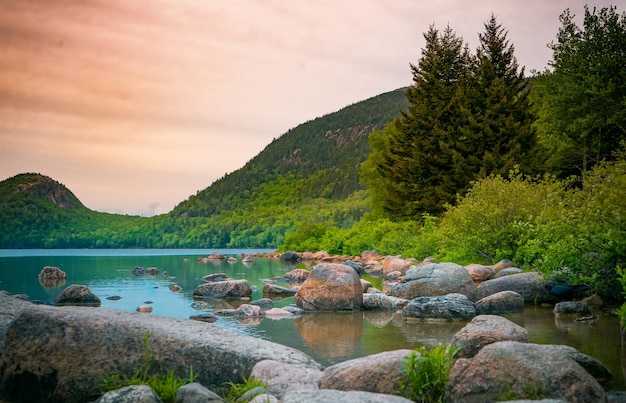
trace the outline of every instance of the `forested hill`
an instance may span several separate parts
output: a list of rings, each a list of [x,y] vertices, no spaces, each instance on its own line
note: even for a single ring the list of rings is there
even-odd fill
[[[201,248],[256,247],[275,248],[283,242],[285,236],[304,224],[321,222],[346,227],[358,221],[367,208],[367,200],[358,178],[360,166],[369,153],[368,135],[374,130],[381,129],[408,107],[404,89],[398,89],[346,107],[338,111],[299,125],[276,139],[243,167],[223,177],[177,206],[170,213],[148,218],[95,212],[87,208],[64,186],[53,179],[40,174],[21,174],[0,182],[0,248]]]
[[[175,217],[186,216],[190,217],[209,216],[217,214],[253,197],[253,191],[257,186],[288,177],[307,179],[298,196],[303,199],[321,197],[329,199],[344,199],[358,190],[361,186],[358,179],[360,164],[366,159],[369,152],[368,136],[372,131],[381,129],[408,107],[404,89],[397,89],[346,107],[338,111],[299,125],[275,140],[243,167],[225,176],[194,196],[176,206],[171,214]]]

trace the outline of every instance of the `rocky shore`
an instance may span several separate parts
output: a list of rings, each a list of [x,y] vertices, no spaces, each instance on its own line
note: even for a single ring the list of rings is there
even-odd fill
[[[253,377],[267,384],[267,389],[252,401],[295,402],[400,402],[409,400],[393,395],[400,380],[405,379],[404,363],[411,350],[393,350],[336,364],[325,368],[303,352],[268,341],[235,333],[203,321],[167,318],[138,312],[125,312],[101,308],[92,303],[75,306],[66,298],[59,306],[37,305],[0,292],[0,400],[14,402],[160,401],[150,388],[135,386],[101,395],[100,384],[105,377],[115,374],[130,377],[140,364],[148,342],[156,365],[184,379],[192,367],[196,383],[180,388],[178,402],[219,401],[219,396],[213,392],[228,382],[239,383]],[[379,256],[374,252],[366,252],[360,257],[332,257],[322,252],[308,255],[291,252],[274,257],[287,261],[312,260],[311,270],[296,269],[284,275],[300,285],[289,287],[272,284],[262,300],[243,304],[232,315],[253,316],[288,314],[315,315],[319,312],[373,310],[400,311],[407,321],[462,320],[469,322],[453,337],[452,344],[460,349],[446,388],[448,400],[454,402],[501,401],[503,396],[530,397],[572,402],[618,401],[602,387],[613,375],[600,362],[567,346],[532,344],[526,330],[500,315],[523,313],[525,303],[555,303],[555,315],[582,315],[590,311],[585,302],[565,305],[547,290],[542,276],[534,272],[523,272],[506,260],[493,266],[472,265],[464,267],[457,264]],[[249,284],[213,275],[194,291],[194,297],[234,297],[250,295]],[[277,310],[271,303],[271,295],[285,291],[295,296],[295,306]],[[386,280],[385,291],[377,290],[359,277],[363,272],[376,273]],[[84,300],[88,294],[83,288],[72,292]]]

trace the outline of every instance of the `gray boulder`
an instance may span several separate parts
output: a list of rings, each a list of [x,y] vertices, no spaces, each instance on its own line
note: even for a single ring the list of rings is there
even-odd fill
[[[503,291],[488,296],[480,300],[475,303],[475,307],[477,315],[501,315],[508,314],[523,313],[525,304],[524,299],[521,295],[513,291]]]
[[[302,259],[301,255],[296,252],[292,251],[286,251],[280,255],[280,261],[285,263],[294,264],[300,262]]]
[[[295,295],[295,301],[297,306],[307,311],[335,311],[348,310],[357,311],[362,308],[363,300],[363,291],[359,276],[354,269],[343,264],[322,263],[313,267],[308,277]]]
[[[57,267],[51,266],[45,266],[40,272],[38,276],[39,283],[45,288],[53,288],[58,287],[66,283],[67,278],[67,274],[63,271]]]
[[[70,285],[64,289],[62,293],[55,299],[55,305],[60,306],[69,305],[98,307],[102,304],[100,298],[93,294],[89,288],[83,285]]]
[[[158,395],[150,386],[144,385],[131,385],[120,389],[107,392],[97,400],[97,403],[162,403],[162,401]]]
[[[376,310],[393,311],[397,309],[396,305],[393,299],[386,295],[381,293],[367,293],[363,295],[363,310]]]
[[[481,298],[503,291],[514,291],[521,295],[526,303],[540,303],[553,301],[554,297],[550,295],[549,291],[544,288],[544,280],[542,275],[536,272],[524,272],[526,273],[515,274],[489,280],[482,282],[478,287],[478,291]]]
[[[452,337],[451,344],[462,349],[458,352],[458,357],[470,358],[474,356],[485,346],[492,343],[500,341],[515,341],[529,343],[531,340],[528,331],[522,327],[500,316],[490,315],[480,315],[473,318],[469,323]]]
[[[259,361],[253,368],[249,377],[264,382],[267,386],[267,392],[279,399],[282,399],[286,393],[293,390],[314,389],[319,389],[319,379],[322,374],[321,370],[294,364],[290,364],[272,360]]]
[[[385,394],[357,391],[343,391],[335,390],[320,389],[316,390],[299,390],[287,392],[281,403],[356,403],[411,403],[412,401],[403,397]]]
[[[0,291],[0,354],[3,351],[5,338],[8,328],[12,321],[22,313],[22,311],[32,305],[32,303],[16,297],[12,296],[6,291]]]
[[[452,293],[444,296],[424,297],[415,298],[409,304],[403,308],[402,315],[406,318],[431,319],[448,319],[453,320],[473,318],[476,314],[473,302],[468,299],[465,295]]]
[[[604,390],[593,376],[567,354],[564,353],[563,346],[543,345],[510,341],[502,341],[485,346],[472,358],[459,358],[451,370],[446,389],[447,399],[456,402],[477,402],[498,400],[503,395],[520,399],[538,399],[542,398],[561,399],[570,402],[604,402],[606,397]]]
[[[264,298],[272,299],[281,298],[286,298],[295,295],[296,289],[283,287],[275,284],[270,283],[266,283],[262,290],[262,294]]]
[[[193,294],[195,296],[215,298],[233,298],[250,297],[252,294],[252,289],[247,280],[242,279],[240,280],[227,280],[207,283],[199,285],[194,291]]]
[[[218,402],[222,402],[223,400],[220,396],[215,393],[202,385],[196,382],[184,385],[179,388],[176,393],[176,403],[201,403]]]
[[[257,362],[268,359],[320,369],[321,365],[305,354],[288,347],[196,321],[170,318],[106,309],[94,309],[82,307],[52,307],[41,305],[30,305],[10,325],[6,334],[4,351],[0,358],[0,400],[16,402],[25,401],[49,401],[78,402],[93,401],[99,394],[101,380],[114,373],[127,378],[135,373],[147,352],[144,340],[148,345],[149,352],[154,354],[154,366],[182,378],[189,377],[190,367],[198,377],[196,381],[210,388],[229,382],[241,383]]]
[[[524,273],[525,272],[521,269],[516,267],[510,267],[502,270],[498,272],[494,275],[494,278],[498,278],[514,274]]]
[[[324,370],[319,382],[320,389],[332,389],[348,391],[354,390],[377,393],[392,394],[397,390],[398,382],[406,378],[406,374],[404,370],[406,358],[412,353],[412,350],[404,349],[384,352],[346,361],[330,366]]]
[[[459,293],[465,295],[473,301],[478,300],[477,288],[466,269],[464,267],[454,263],[432,263],[409,269],[401,279],[401,283],[394,286],[389,290],[388,295],[408,299],[413,299],[418,297],[446,295],[452,293]]]
[[[553,312],[557,318],[571,315],[575,317],[582,315],[591,315],[591,310],[589,306],[586,302],[580,301],[564,301],[556,304],[553,310]]]

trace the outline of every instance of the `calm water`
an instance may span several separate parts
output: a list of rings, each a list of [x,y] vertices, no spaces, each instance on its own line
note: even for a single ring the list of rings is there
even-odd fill
[[[86,285],[102,300],[102,307],[130,311],[135,311],[138,306],[149,302],[153,308],[153,315],[184,318],[201,313],[211,313],[218,309],[236,307],[225,302],[213,302],[207,306],[197,306],[192,296],[193,290],[203,282],[202,275],[222,272],[233,278],[246,280],[258,289],[253,292],[252,299],[260,299],[264,280],[279,276],[292,269],[273,259],[255,259],[252,264],[243,264],[239,258],[235,264],[224,261],[197,262],[197,258],[207,256],[216,251],[232,256],[237,256],[242,253],[265,252],[261,250],[141,250],[0,250],[0,288],[14,294],[26,294],[31,299],[51,304],[66,286],[73,284]],[[428,323],[406,322],[399,314],[366,311],[353,313],[333,313],[308,314],[295,318],[275,320],[267,319],[238,320],[231,318],[219,318],[216,325],[293,347],[310,355],[323,365],[329,365],[349,359],[400,348],[432,347],[443,341],[450,341],[453,335],[464,326],[466,322]],[[626,391],[626,354],[620,344],[619,324],[615,316],[599,312],[600,318],[592,323],[556,320],[550,308],[528,305],[523,315],[508,317],[527,329],[534,343],[569,345],[599,360],[613,372],[616,380],[611,388]],[[59,287],[45,288],[38,282],[38,274],[44,266],[57,266],[68,274],[68,281]],[[161,271],[167,271],[167,275],[137,277],[131,273],[137,266],[156,267]],[[279,308],[294,302],[293,297],[275,302]],[[175,294],[168,288],[173,283],[180,285],[183,290]],[[105,299],[111,296],[120,296],[118,301]]]

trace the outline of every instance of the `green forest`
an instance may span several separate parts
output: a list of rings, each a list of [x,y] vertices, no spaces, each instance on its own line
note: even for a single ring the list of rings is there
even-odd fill
[[[626,18],[613,7],[599,9],[585,9],[579,26],[569,9],[561,13],[559,33],[549,45],[553,55],[545,71],[526,72],[518,63],[507,30],[493,15],[478,30],[479,48],[471,50],[452,28],[431,26],[424,34],[425,44],[417,61],[406,72],[413,77],[413,85],[368,99],[298,126],[279,136],[242,168],[228,174],[176,206],[170,213],[148,218],[100,213],[85,208],[65,186],[40,174],[21,174],[0,183],[0,248],[272,248],[301,251],[325,250],[332,254],[360,255],[365,249],[420,258],[432,256],[442,261],[491,264],[508,258],[525,270],[535,269],[562,281],[585,282],[605,298],[621,299],[626,238]]]

